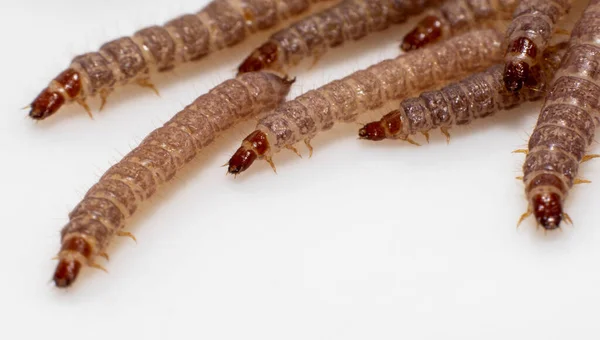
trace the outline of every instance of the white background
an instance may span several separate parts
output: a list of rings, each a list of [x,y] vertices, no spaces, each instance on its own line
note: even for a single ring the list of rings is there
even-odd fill
[[[357,124],[342,125],[313,139],[316,154],[309,160],[285,151],[275,157],[278,176],[262,161],[234,180],[221,167],[256,123],[243,124],[210,147],[132,219],[127,228],[137,236],[138,244],[126,238],[114,240],[106,273],[86,268],[72,289],[58,290],[49,282],[56,262],[50,260],[59,249],[59,233],[70,211],[99,176],[153,130],[196,97],[233,75],[236,65],[266,34],[192,65],[154,78],[162,97],[132,85],[111,96],[105,111],[97,113],[98,100],[90,102],[96,113],[93,121],[77,106],[69,107],[46,121],[34,124],[21,109],[77,54],[96,49],[103,42],[202,7],[206,1],[179,0],[173,1],[122,0],[90,1],[66,0],[43,1],[25,0],[0,4],[1,53],[0,176],[0,339],[38,338],[43,339],[436,339],[447,338],[474,339],[597,339],[600,296],[600,216],[598,212],[600,161],[592,161],[581,166],[581,176],[595,182],[574,188],[566,206],[576,226],[545,234],[530,218],[516,230],[516,220],[527,207],[519,177],[523,156],[511,154],[512,149],[524,147],[535,121],[539,102],[453,131],[450,146],[439,132],[432,133],[432,143],[419,147],[400,142],[367,143],[356,139]],[[322,58],[312,69],[300,71],[289,98],[398,53],[397,44],[409,26],[401,26],[340,48]]]

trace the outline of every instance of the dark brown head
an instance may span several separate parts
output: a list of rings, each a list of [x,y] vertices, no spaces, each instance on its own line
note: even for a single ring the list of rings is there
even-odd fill
[[[81,268],[81,264],[77,260],[73,259],[61,259],[55,271],[53,279],[57,287],[62,288],[69,287],[76,279],[78,275]]]
[[[504,77],[504,81],[506,89],[512,92],[516,92],[520,90],[527,81],[529,77],[529,65],[523,61],[517,62],[510,62],[506,64],[505,68]]]
[[[364,139],[374,141],[380,141],[386,139],[386,133],[381,121],[377,121],[366,124],[359,130],[358,134],[360,139]]]
[[[53,92],[48,89],[43,90],[31,104],[31,109],[29,115],[32,119],[41,120],[46,118],[57,112],[64,103],[65,99],[63,95],[57,92]]]
[[[77,258],[83,257],[88,261],[92,255],[92,247],[85,239],[79,236],[73,236],[75,237],[70,237],[65,241],[63,243],[60,254],[60,261],[55,271],[53,279],[57,287],[68,287],[74,282],[78,275],[82,265]]]
[[[228,173],[236,175],[244,171],[250,167],[256,159],[257,155],[254,150],[248,149],[243,146],[241,146],[229,160]]]
[[[406,34],[401,45],[401,49],[406,52],[413,50],[419,49],[440,39],[442,32],[441,28],[442,24],[440,20],[435,16],[427,16],[421,20],[413,30]]]
[[[532,200],[533,210],[536,219],[546,230],[558,229],[563,216],[561,199],[559,195],[555,193],[542,193],[534,196]]]
[[[238,69],[238,75],[249,72],[254,72],[259,71],[265,69],[272,69],[273,64],[277,61],[278,57],[278,47],[274,42],[268,41],[250,54],[241,64]]]

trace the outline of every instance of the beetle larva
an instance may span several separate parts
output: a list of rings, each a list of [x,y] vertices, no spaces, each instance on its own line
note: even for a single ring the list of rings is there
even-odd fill
[[[84,99],[100,94],[103,106],[108,95],[118,86],[134,83],[153,88],[149,80],[151,72],[155,71],[159,72],[169,70],[182,63],[198,60],[215,51],[238,44],[254,32],[270,28],[285,20],[308,10],[311,4],[326,0],[214,0],[197,14],[187,14],[170,21],[163,26],[151,26],[138,31],[131,37],[123,37],[104,44],[98,52],[92,52],[75,57],[68,68],[51,81],[48,87],[42,91],[32,103],[29,115],[34,119],[44,119],[58,111],[62,105],[68,102],[77,102],[91,113]]]
[[[429,11],[425,17],[419,22],[413,30],[406,34],[401,45],[402,50],[408,51],[420,48],[432,43],[483,25],[495,20],[507,20],[511,18],[513,12],[517,5],[518,0],[450,0],[444,2],[437,8]]]
[[[584,155],[594,138],[595,129],[600,119],[600,57],[600,0],[592,0],[573,30],[569,44],[569,48],[557,73],[547,96],[536,125],[530,137],[527,155],[523,167],[525,191],[528,202],[528,208],[521,220],[532,214],[545,229],[553,229],[558,228],[563,218],[569,221],[568,217],[563,211],[563,204],[571,187],[577,183],[578,164],[585,159]]]
[[[412,15],[420,14],[427,6],[440,2],[438,0],[344,0],[343,2],[327,10],[310,16],[272,35],[269,40],[251,53],[239,67],[239,73],[269,69],[287,73],[286,67],[294,66],[304,59],[311,56],[317,58],[327,52],[327,50],[341,45],[348,40],[358,40],[371,33],[387,29],[392,24],[403,23]]]
[[[224,131],[232,126],[237,122],[273,108],[285,99],[293,81],[268,73],[259,72],[244,74],[235,79],[228,80],[212,89],[209,93],[201,96],[177,114],[168,122],[148,135],[139,146],[126,155],[123,160],[111,167],[87,193],[83,199],[69,215],[70,220],[61,233],[62,246],[58,256],[59,262],[54,275],[54,281],[57,287],[67,287],[74,281],[83,265],[98,266],[93,260],[99,255],[103,256],[110,241],[114,235],[128,235],[123,231],[125,220],[135,212],[138,205],[153,195],[162,184],[172,179],[176,172],[189,162],[205,147]]]
[[[391,112],[382,117],[379,121],[369,123],[359,130],[359,138],[368,140],[377,141],[387,139],[399,139],[415,143],[408,137],[417,133],[424,134],[427,140],[429,131],[439,128],[449,138],[448,129],[455,125],[466,125],[476,119],[483,118],[493,115],[497,111],[510,109],[524,102],[541,99],[546,92],[548,85],[560,63],[564,49],[560,51],[549,53],[545,56],[539,72],[536,76],[531,78],[522,91],[513,92],[506,89],[503,82],[504,64],[497,64],[480,73],[472,75],[461,81],[454,83],[436,91],[424,92],[420,96],[404,100],[400,104],[399,109]]]
[[[572,0],[521,0],[514,13],[513,20],[507,29],[506,38],[507,48],[505,62],[506,63],[504,80],[506,88],[512,91],[518,91],[523,85],[530,73],[534,71],[530,70],[536,67],[554,32],[556,23],[567,14],[571,6]]]
[[[501,34],[494,30],[483,30],[470,32],[434,46],[406,54],[394,59],[383,61],[364,70],[358,71],[340,80],[334,81],[315,90],[310,91],[280,106],[273,112],[260,120],[255,131],[245,138],[242,144],[229,161],[229,173],[236,174],[246,170],[257,159],[265,159],[274,167],[271,159],[272,155],[285,147],[293,149],[293,145],[299,141],[304,140],[311,151],[309,142],[318,132],[328,130],[337,122],[353,122],[359,113],[381,107],[388,101],[400,98],[459,77],[471,72],[480,70],[501,59]]]

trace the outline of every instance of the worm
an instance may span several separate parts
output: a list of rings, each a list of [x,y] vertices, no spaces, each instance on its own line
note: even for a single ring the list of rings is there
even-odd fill
[[[236,123],[244,119],[274,108],[285,98],[293,81],[270,73],[257,72],[244,74],[235,79],[227,80],[198,98],[161,127],[150,133],[141,143],[118,163],[111,167],[91,189],[69,215],[69,222],[61,231],[61,248],[58,254],[59,263],[54,274],[54,281],[57,287],[66,287],[71,285],[78,275],[82,266],[86,265],[102,269],[95,261],[96,256],[106,256],[106,249],[114,235],[133,236],[123,230],[126,219],[133,215],[139,205],[155,194],[161,185],[171,180],[178,171],[217,137]]]
[[[345,0],[339,4],[327,10],[310,16],[284,29],[273,34],[266,42],[251,53],[241,64],[238,69],[239,73],[269,69],[281,72],[287,72],[287,67],[297,65],[304,59],[312,56],[316,60],[330,49],[341,45],[347,40],[358,40],[371,33],[387,29],[391,25],[405,22],[409,17],[420,13],[428,6],[436,4],[441,0]]]
[[[527,101],[539,100],[543,97],[552,78],[559,67],[565,46],[557,47],[546,54],[541,65],[540,72],[528,79],[525,87],[520,91],[514,92],[506,89],[503,82],[504,70],[504,63],[494,65],[482,72],[470,76],[465,79],[447,86],[439,90],[426,92],[416,97],[404,100],[399,104],[399,109],[391,111],[379,120],[365,124],[358,132],[359,138],[368,140],[377,141],[388,139],[398,139],[417,144],[408,137],[417,133],[421,133],[429,140],[429,131],[439,128],[442,132],[449,139],[448,129],[453,126],[470,124],[473,120],[488,117],[501,110],[507,110]]]
[[[518,91],[523,85],[533,68],[537,67],[540,58],[547,47],[554,32],[556,23],[566,15],[569,11],[573,0],[521,0],[514,13],[513,19],[506,32],[506,39],[507,49],[505,59],[505,71],[504,80],[506,88],[512,91]]]
[[[563,211],[563,204],[571,187],[581,181],[576,178],[580,163],[592,157],[584,155],[594,138],[595,129],[600,121],[600,28],[600,0],[592,0],[573,30],[569,42],[569,48],[557,73],[543,105],[535,127],[529,139],[527,154],[523,167],[523,179],[528,205],[527,212],[522,215],[520,221],[532,214],[545,229],[559,228],[562,218],[570,223],[570,218]]]
[[[480,28],[491,21],[498,20],[510,20],[519,0],[449,0],[444,2],[437,8],[428,11],[425,17],[417,24],[415,28],[405,35],[400,48],[404,51],[408,51],[421,48],[435,42],[466,31],[475,28]]]
[[[49,85],[40,93],[30,105],[30,117],[37,120],[45,119],[55,113],[66,103],[75,102],[79,104],[91,115],[91,111],[85,102],[86,98],[99,95],[102,101],[101,110],[108,96],[116,87],[131,83],[135,83],[156,90],[149,79],[152,72],[161,72],[170,70],[182,63],[198,60],[213,52],[238,44],[253,33],[273,27],[283,21],[308,10],[312,3],[321,2],[327,0],[214,0],[197,14],[186,14],[168,22],[163,26],[152,26],[140,30],[130,37],[123,37],[106,43],[100,47],[99,51],[88,53],[75,57],[68,68],[51,81]]]
[[[399,99],[403,97],[460,77],[470,72],[480,70],[500,60],[502,56],[501,45],[502,38],[498,31],[492,30],[470,32],[425,49],[415,51],[393,59],[383,61],[364,70],[358,71],[340,80],[334,81],[315,90],[310,91],[280,106],[274,111],[260,120],[255,131],[245,138],[241,146],[230,159],[228,173],[235,174],[243,172],[257,159],[264,159],[275,169],[271,156],[285,147],[294,150],[293,145],[303,139],[311,152],[310,140],[318,133],[332,128],[335,122],[351,122],[362,112],[382,107],[389,100]]]

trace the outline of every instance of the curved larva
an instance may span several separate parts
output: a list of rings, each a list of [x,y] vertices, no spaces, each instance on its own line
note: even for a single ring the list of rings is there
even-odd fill
[[[239,67],[239,73],[268,69],[287,73],[289,67],[296,65],[306,58],[311,57],[317,58],[326,53],[328,49],[337,47],[349,40],[358,40],[371,33],[384,30],[393,24],[403,23],[411,16],[421,13],[426,7],[440,2],[440,0],[345,0],[339,4],[327,10],[310,16],[292,25],[273,34],[268,41],[252,52]]]
[[[59,287],[69,286],[76,278],[83,265],[97,266],[94,260],[99,255],[105,255],[105,250],[113,236],[122,232],[126,221],[136,210],[139,205],[153,195],[161,185],[168,181],[187,163],[224,131],[243,119],[274,108],[285,98],[293,81],[288,80],[272,74],[259,72],[244,74],[235,79],[228,80],[212,89],[209,93],[201,96],[177,114],[168,122],[148,135],[139,146],[126,155],[123,160],[111,167],[93,187],[88,191],[83,199],[69,215],[70,220],[61,233],[62,246],[58,256],[59,262],[54,275],[55,284]]]
[[[556,23],[566,15],[570,9],[573,0],[521,0],[514,13],[513,19],[506,32],[506,39],[507,49],[505,59],[505,71],[504,80],[506,88],[512,91],[518,91],[526,81],[533,68],[537,67],[540,58],[547,47],[554,32]]]
[[[523,166],[525,191],[529,206],[522,219],[533,213],[537,221],[546,229],[558,228],[562,218],[568,219],[562,208],[568,192],[575,182],[579,165],[594,138],[595,130],[600,120],[600,105],[598,99],[600,95],[600,0],[592,0],[573,30],[569,45],[569,49],[565,56],[548,94],[535,127],[529,141],[527,157]]]
[[[271,156],[285,147],[291,148],[297,142],[303,140],[307,142],[320,132],[330,129],[336,122],[352,122],[360,113],[382,107],[387,101],[401,98],[481,69],[495,62],[499,62],[502,56],[501,45],[502,35],[494,30],[484,30],[471,32],[430,47],[403,55],[395,59],[387,60],[311,91],[281,105],[273,112],[260,120],[255,131],[245,138],[241,146],[229,161],[229,172],[235,174],[245,171],[257,159],[265,159],[272,165]]]
[[[490,116],[498,111],[510,109],[527,101],[539,100],[543,97],[551,80],[559,66],[564,49],[545,56],[540,71],[535,78],[535,83],[527,84],[522,91],[513,92],[506,89],[503,82],[504,64],[497,64],[480,73],[474,74],[461,81],[454,83],[436,91],[424,92],[420,96],[404,100],[400,103],[399,108],[385,115],[378,121],[369,123],[359,130],[359,138],[368,140],[377,141],[387,139],[399,139],[414,143],[409,136],[419,133],[424,134],[428,140],[429,131],[438,128],[449,138],[448,129],[453,126],[470,124],[473,120]]]
[[[428,11],[425,16],[416,26],[413,30],[406,34],[401,45],[402,50],[407,51],[418,49],[440,40],[449,38],[451,36],[476,28],[480,28],[496,20],[507,20],[511,18],[513,12],[518,4],[518,0],[449,0],[444,2],[437,8]]]
[[[100,94],[103,105],[108,95],[117,87],[131,83],[152,87],[149,78],[151,73],[169,70],[182,63],[198,60],[211,53],[237,44],[255,32],[273,27],[285,20],[308,10],[312,3],[322,2],[327,0],[214,0],[197,14],[186,14],[168,22],[163,26],[153,26],[142,29],[130,37],[124,37],[108,42],[101,46],[98,52],[88,53],[75,57],[68,68],[51,81],[48,87],[41,92],[31,104],[30,117],[34,119],[44,119],[58,111],[63,104],[70,102],[78,102],[90,113],[84,99]]]

